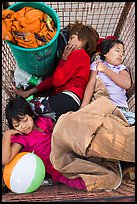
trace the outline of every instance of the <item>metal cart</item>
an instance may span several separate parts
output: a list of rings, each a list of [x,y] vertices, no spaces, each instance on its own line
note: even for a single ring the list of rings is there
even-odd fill
[[[101,37],[111,36],[113,35],[117,37],[124,42],[125,50],[125,58],[124,62],[125,66],[129,68],[130,73],[132,81],[132,85],[128,93],[128,99],[129,107],[131,111],[135,112],[135,2],[43,2],[45,3],[53,8],[57,13],[60,19],[61,27],[62,28],[68,25],[69,22],[74,23],[76,20],[81,21],[85,24],[92,25],[97,31]],[[9,191],[3,193],[2,198],[3,202],[18,202],[23,201],[30,202],[51,202],[55,201],[60,202],[70,201],[75,202],[130,202],[135,201],[135,185],[134,181],[127,180],[123,180],[121,186],[116,190],[109,192],[100,191],[98,192],[87,192],[79,190],[66,187],[62,184],[58,184],[53,186],[42,186],[34,192],[29,194],[15,194]],[[4,112],[6,103],[9,97],[8,91],[10,88],[10,84],[12,80],[13,74],[15,67],[15,60],[13,55],[10,50],[9,46],[3,41],[2,44],[2,133],[7,129],[7,122],[5,118]],[[9,2],[11,6],[14,2]]]

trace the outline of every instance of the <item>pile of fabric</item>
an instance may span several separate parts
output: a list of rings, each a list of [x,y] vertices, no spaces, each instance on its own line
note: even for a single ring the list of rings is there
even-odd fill
[[[15,44],[26,48],[36,48],[40,46],[42,46],[46,44],[53,38],[56,33],[57,28],[55,26],[53,19],[47,14],[37,9],[35,9],[31,7],[24,7],[16,12],[6,9],[2,11],[2,39],[5,40],[10,41]]]

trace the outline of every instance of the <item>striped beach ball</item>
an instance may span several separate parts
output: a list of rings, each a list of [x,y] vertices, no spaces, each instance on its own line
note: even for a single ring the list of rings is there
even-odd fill
[[[3,179],[5,183],[5,184],[12,192],[19,193],[29,193],[34,191],[39,188],[43,181],[45,176],[46,170],[45,172],[45,167],[43,162],[36,154],[27,152],[20,152],[22,153],[18,153],[12,161],[6,165],[5,166],[3,170]]]

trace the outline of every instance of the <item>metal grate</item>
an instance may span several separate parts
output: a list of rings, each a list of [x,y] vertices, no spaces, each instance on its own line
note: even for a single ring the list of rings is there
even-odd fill
[[[91,25],[97,30],[101,37],[105,37],[107,35],[114,35],[118,22],[124,6],[126,2],[120,2],[122,3],[116,2],[110,2],[112,3],[104,2],[56,2],[44,2],[47,4],[51,6],[58,14],[60,18],[61,23],[61,27],[65,27],[68,23],[72,22],[73,23],[77,20],[82,21],[83,23]]]
[[[130,92],[128,101],[130,109],[135,112],[135,2],[44,2],[50,6],[56,11],[59,16],[61,24],[61,28],[67,26],[69,22],[74,23],[76,19],[88,25],[92,25],[98,32],[101,38],[110,35],[114,35],[124,42],[125,48],[125,52],[126,56],[124,62],[125,66],[129,68],[132,80],[133,85]],[[28,194],[17,194],[10,192],[4,193],[2,196],[2,202],[30,202],[28,201],[37,202],[46,202],[51,201],[64,202],[66,201],[79,202],[77,201],[86,202],[135,202],[135,183],[130,181],[123,180],[121,186],[117,190],[110,192],[106,192],[102,191],[98,192],[87,192],[76,189],[66,187],[62,183],[54,186],[42,186],[36,191],[32,193]],[[2,44],[2,131],[4,132],[7,128],[7,123],[4,112],[7,101],[9,97],[8,92],[10,88],[10,83],[12,82],[14,69],[15,69],[15,60],[13,55],[8,45],[3,41]],[[8,2],[12,4],[16,2]]]
[[[135,84],[135,2],[43,2],[45,3],[53,8],[57,13],[60,19],[61,24],[61,28],[67,26],[69,22],[73,23],[77,20],[82,21],[84,24],[91,25],[95,28],[101,37],[109,36],[110,35],[114,35],[124,42],[125,46],[125,52],[126,56],[124,62],[125,66],[129,68],[132,79],[132,83]],[[7,124],[4,113],[6,102],[9,97],[6,91],[10,89],[10,84],[13,78],[13,72],[15,68],[15,62],[14,57],[11,52],[9,47],[4,41],[2,44],[2,123],[2,129],[4,132],[7,128]],[[133,86],[130,93],[129,104],[129,108],[133,111],[135,111],[135,91]],[[16,2],[8,2],[12,4]],[[7,90],[4,90],[6,86]]]
[[[71,188],[68,187],[62,184],[58,184],[51,186],[42,186],[34,192],[33,193],[25,194],[17,194],[13,193],[10,191],[2,195],[2,202],[52,202],[135,202],[135,183],[130,181],[123,180],[121,186],[116,190],[115,190],[108,192],[103,191],[89,192],[82,190]]]

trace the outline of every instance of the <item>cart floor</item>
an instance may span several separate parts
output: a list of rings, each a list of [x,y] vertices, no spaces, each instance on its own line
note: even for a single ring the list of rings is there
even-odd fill
[[[135,202],[135,182],[130,180],[125,180],[125,178],[122,182],[121,186],[117,189],[109,192],[102,191],[90,192],[85,191],[67,187],[66,186],[62,184],[58,184],[51,186],[42,186],[38,188],[35,192],[26,194],[16,194],[10,191],[3,193],[2,198],[2,202],[69,202],[119,202]]]

